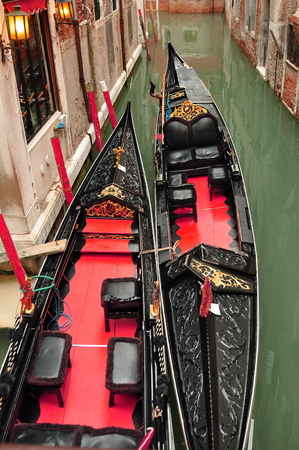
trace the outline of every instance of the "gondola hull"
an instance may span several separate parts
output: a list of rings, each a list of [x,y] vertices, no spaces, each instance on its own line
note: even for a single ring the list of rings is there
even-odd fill
[[[226,125],[210,93],[196,73],[176,52],[170,43],[168,49],[168,63],[160,97],[157,125],[155,162],[156,170],[156,199],[157,235],[160,259],[164,314],[166,325],[170,363],[186,447],[190,449],[246,449],[251,421],[256,377],[258,348],[258,288],[256,248],[246,190],[236,150]]]
[[[162,406],[160,393],[156,394],[157,382],[167,385],[168,380],[163,363],[163,348],[159,348],[160,359],[154,341],[162,331],[159,314],[153,316],[150,312],[154,297],[159,297],[157,266],[154,245],[153,222],[146,179],[136,137],[129,103],[122,118],[85,177],[65,215],[55,239],[68,239],[66,252],[47,257],[39,274],[33,296],[34,312],[17,317],[11,336],[11,345],[1,370],[0,442],[46,445],[63,445],[102,448],[137,448],[145,435],[162,448],[170,449],[167,412],[167,394],[164,395],[165,412]],[[161,415],[152,416],[158,396]],[[148,427],[157,427],[154,437],[146,435]]]

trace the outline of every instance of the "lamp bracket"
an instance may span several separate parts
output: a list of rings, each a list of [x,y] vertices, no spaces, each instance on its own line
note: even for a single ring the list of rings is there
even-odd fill
[[[0,39],[1,53],[1,58],[2,62],[5,62],[6,58],[6,56],[5,54],[9,52],[12,48],[11,45],[8,44],[4,45],[4,44],[6,41],[2,39],[2,35],[0,35]]]

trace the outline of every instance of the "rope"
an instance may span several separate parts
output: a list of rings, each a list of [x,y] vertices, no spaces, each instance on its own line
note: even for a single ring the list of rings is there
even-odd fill
[[[176,248],[178,247],[179,241],[178,239],[171,248],[171,246],[167,247],[160,248],[156,249],[144,250],[140,252],[140,256],[142,254],[146,254],[150,253],[159,252],[166,250],[170,250],[172,253],[172,260],[173,260],[177,259]]]
[[[55,281],[54,278],[46,276],[41,275],[37,275],[29,278],[30,280],[40,278],[42,278],[50,280],[54,282]],[[33,289],[33,292],[37,292],[49,289],[55,286],[55,283],[50,284],[52,285],[46,286],[41,288]],[[19,289],[23,292],[28,292],[26,291],[21,288]]]
[[[50,324],[54,322],[57,324],[59,331],[65,332],[66,331],[72,326],[72,315],[69,304],[64,300],[60,297],[60,293],[58,289],[56,287],[54,290],[54,295],[56,296],[56,300],[54,300],[53,305],[53,311],[54,315],[50,315],[52,316],[52,320],[48,323],[47,328],[48,329],[50,329]],[[58,321],[60,317],[64,317],[65,321],[61,326],[58,322]],[[67,313],[64,311],[65,307],[65,305],[68,311]],[[63,305],[63,309],[62,311],[61,305]]]

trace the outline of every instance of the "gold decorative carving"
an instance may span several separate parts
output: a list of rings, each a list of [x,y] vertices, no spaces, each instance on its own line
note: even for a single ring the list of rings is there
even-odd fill
[[[112,185],[109,186],[103,189],[101,193],[97,196],[100,198],[108,195],[112,195],[121,199],[124,199],[125,197],[125,196],[120,188],[112,184]]]
[[[122,153],[125,151],[124,148],[120,147],[116,147],[118,148],[114,148],[113,150],[116,154],[116,161],[114,167],[118,167],[120,165],[120,161]]]
[[[90,208],[86,208],[86,215],[90,217],[113,217],[130,218],[134,218],[135,211],[119,203],[114,202],[110,200],[91,206]]]
[[[181,91],[173,94],[170,94],[170,100],[174,100],[185,96],[185,91]]]
[[[204,108],[198,105],[196,105],[189,101],[185,101],[183,104],[176,108],[175,108],[174,112],[170,115],[171,119],[173,117],[179,117],[189,121],[193,119],[198,115],[200,114],[207,113],[207,109]]]
[[[209,277],[210,283],[217,288],[230,289],[240,289],[250,291],[251,287],[250,282],[242,278],[228,273],[212,267],[203,262],[196,259],[192,258],[188,264],[194,271],[200,274],[204,277]]]
[[[118,234],[103,234],[97,233],[85,234],[85,233],[83,234],[84,238],[101,239],[106,239],[125,240],[132,240],[134,239],[134,235]]]

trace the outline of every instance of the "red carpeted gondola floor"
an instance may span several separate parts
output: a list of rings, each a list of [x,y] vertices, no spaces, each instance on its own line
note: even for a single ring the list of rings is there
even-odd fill
[[[224,202],[228,199],[221,190],[214,191],[211,202],[210,200],[207,176],[188,178],[188,183],[194,183],[197,194],[197,223],[194,218],[187,217],[183,217],[176,220],[176,224],[179,228],[176,233],[180,240],[179,245],[179,249],[183,253],[189,250],[199,243],[203,243],[229,249],[233,238],[229,234],[232,229],[229,223],[230,217],[228,213],[230,207]]]
[[[41,411],[38,422],[74,424],[87,425],[97,428],[108,426],[118,426],[134,428],[132,417],[133,411],[136,405],[136,395],[115,395],[115,406],[109,408],[109,392],[105,387],[105,374],[108,337],[115,336],[134,336],[136,328],[136,321],[123,319],[110,321],[111,333],[105,332],[103,310],[100,299],[100,293],[102,282],[105,278],[124,277],[136,276],[135,267],[130,253],[120,255],[113,253],[84,253],[76,264],[76,272],[70,283],[70,291],[65,300],[69,305],[72,316],[72,325],[67,332],[73,336],[73,344],[71,352],[71,362],[72,366],[68,371],[67,377],[62,387],[62,391],[66,407],[59,407],[56,395],[51,393],[43,393],[40,398],[40,405]],[[114,241],[114,251],[117,251],[117,242]]]

